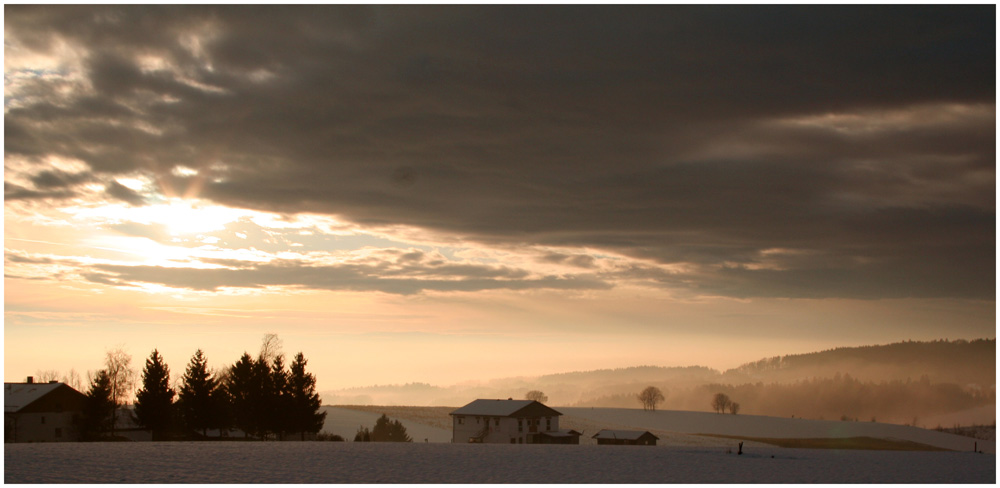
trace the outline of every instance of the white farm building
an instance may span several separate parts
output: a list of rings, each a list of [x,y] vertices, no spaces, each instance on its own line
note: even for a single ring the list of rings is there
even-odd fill
[[[5,417],[4,442],[56,442],[75,441],[79,439],[79,433],[73,419],[81,412],[86,396],[66,384],[56,382],[36,383],[29,376],[26,383],[4,383],[4,411]]]
[[[453,419],[453,443],[499,443],[522,444],[578,444],[580,433],[572,430],[559,430],[559,417],[561,413],[536,401],[507,399],[506,400],[479,399],[450,413]]]

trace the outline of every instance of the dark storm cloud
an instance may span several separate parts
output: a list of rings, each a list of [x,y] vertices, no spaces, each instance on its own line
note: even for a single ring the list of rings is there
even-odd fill
[[[81,49],[87,91],[54,90],[55,81],[36,81],[14,95],[5,117],[6,154],[30,158],[57,155],[83,160],[97,173],[151,172],[167,182],[175,165],[217,172],[199,194],[225,204],[283,212],[333,213],[364,224],[404,224],[455,233],[488,244],[584,247],[688,266],[686,276],[672,276],[669,284],[721,295],[814,297],[993,296],[995,235],[995,17],[990,6],[569,6],[51,7],[7,6],[5,39],[28,50],[47,51],[63,40]],[[593,262],[553,254],[541,259],[586,268]],[[5,193],[24,198],[44,195],[7,184]]]
[[[106,187],[107,194],[112,197],[133,205],[142,205],[145,201],[145,197],[131,189],[115,181],[111,181]]]
[[[4,200],[35,200],[58,199],[63,199],[72,197],[76,194],[72,191],[62,190],[46,190],[42,191],[29,189],[12,183],[5,182],[4,187]]]
[[[50,189],[51,188],[66,188],[84,182],[91,180],[91,175],[84,173],[69,173],[58,170],[45,170],[30,178],[36,188]]]

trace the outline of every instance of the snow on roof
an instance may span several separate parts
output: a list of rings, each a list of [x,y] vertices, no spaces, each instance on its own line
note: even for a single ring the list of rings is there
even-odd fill
[[[636,440],[647,434],[657,439],[657,437],[647,431],[627,430],[615,430],[603,429],[593,436],[593,438],[598,439],[613,439]]]
[[[581,435],[581,433],[571,429],[561,429],[557,431],[552,431],[540,432],[539,435],[551,437],[570,437],[577,436]]]
[[[63,385],[60,383],[4,383],[4,413],[11,413],[16,412],[32,403]]]
[[[509,417],[523,410],[528,409],[535,413],[542,411],[548,415],[560,415],[562,414],[538,402],[531,400],[502,400],[478,399],[450,413],[453,415],[473,415],[488,416]]]

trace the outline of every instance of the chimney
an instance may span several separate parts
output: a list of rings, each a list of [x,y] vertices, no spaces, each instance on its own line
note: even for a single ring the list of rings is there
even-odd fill
[[[33,378],[32,376],[28,376],[26,382],[28,384],[33,384]]]

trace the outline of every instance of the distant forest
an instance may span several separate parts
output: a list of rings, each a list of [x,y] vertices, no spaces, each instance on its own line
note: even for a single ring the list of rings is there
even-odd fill
[[[724,376],[735,378],[758,379],[766,378],[772,381],[793,381],[811,377],[828,375],[831,370],[850,374],[855,377],[872,381],[887,380],[905,380],[926,375],[934,382],[978,385],[982,387],[994,386],[996,379],[996,340],[979,339],[972,341],[959,340],[951,341],[943,340],[927,342],[909,341],[885,345],[838,348],[814,353],[773,357],[746,364],[725,372]]]
[[[711,400],[716,393],[724,393],[741,405],[740,414],[761,415],[833,420],[872,421],[926,425],[929,418],[995,405],[996,339],[922,342],[909,341],[884,345],[839,348],[813,353],[764,358],[723,372],[703,367],[662,367],[648,366],[555,374],[531,378],[506,378],[481,383],[441,387],[424,384],[390,385],[323,392],[324,404],[461,405],[470,398],[521,398],[529,390],[542,390],[550,398],[549,405],[642,408],[636,395],[647,386],[657,386],[666,397],[657,409],[712,411]]]

